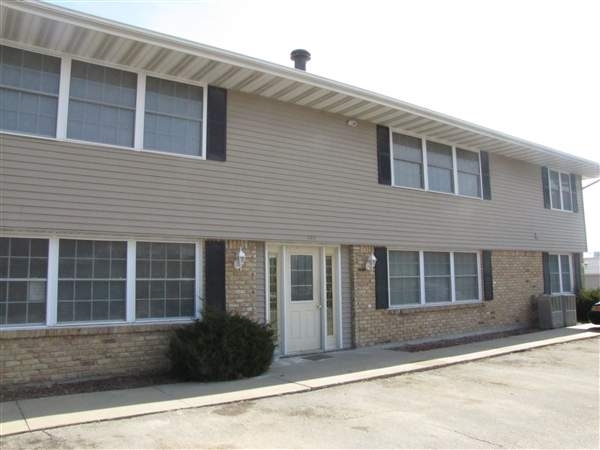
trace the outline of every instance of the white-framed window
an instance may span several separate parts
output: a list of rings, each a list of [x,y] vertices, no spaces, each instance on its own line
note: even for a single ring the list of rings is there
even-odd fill
[[[207,84],[124,67],[92,59],[73,57],[59,52],[32,50],[0,44],[0,132],[32,135],[64,141],[87,142],[114,147],[206,159],[206,130]]]
[[[60,73],[60,59],[50,56],[6,46],[0,44],[0,130],[49,137],[55,137],[57,126]]]
[[[391,131],[392,186],[395,186],[476,198],[482,198],[481,160],[479,151],[461,148],[448,144],[401,132]]]
[[[135,322],[189,320],[200,316],[202,245],[202,241],[174,242],[137,242],[133,240],[100,240],[96,239],[0,237],[0,328],[86,325]]]
[[[44,324],[46,317],[46,294],[48,259],[48,239],[38,239],[0,237],[0,326],[7,325],[27,325]]]
[[[476,302],[481,301],[481,285],[480,256],[479,252],[431,251],[412,251],[388,249],[388,287],[390,308],[416,307],[434,304],[448,304],[464,302]]]
[[[549,254],[549,267],[551,286],[551,293],[572,293],[573,291],[572,266],[571,255],[567,254]]]
[[[550,191],[550,202],[552,209],[568,211],[573,211],[573,199],[572,197],[573,193],[571,183],[571,178],[570,174],[555,170],[549,169],[548,174],[549,179],[548,184]]]

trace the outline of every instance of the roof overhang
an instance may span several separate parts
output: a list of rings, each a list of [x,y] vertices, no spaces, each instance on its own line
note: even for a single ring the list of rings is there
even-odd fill
[[[125,66],[207,83],[218,86],[342,115],[350,118],[384,125],[462,146],[484,150],[535,164],[554,167],[590,178],[600,177],[600,164],[471,123],[385,96],[301,71],[231,52],[47,4],[36,2],[7,2],[0,2],[0,38],[3,40]]]

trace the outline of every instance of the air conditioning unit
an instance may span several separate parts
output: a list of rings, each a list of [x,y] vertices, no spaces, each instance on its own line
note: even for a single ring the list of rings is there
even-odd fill
[[[564,326],[572,326],[577,324],[576,303],[576,295],[562,295],[561,298],[564,320]]]
[[[563,303],[561,297],[562,296],[542,295],[538,297],[538,305],[539,325],[541,329],[551,329],[563,327],[565,326],[565,322],[563,310]]]

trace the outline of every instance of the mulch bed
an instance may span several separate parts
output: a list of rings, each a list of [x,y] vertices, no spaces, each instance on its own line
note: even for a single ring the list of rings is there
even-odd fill
[[[29,386],[18,388],[12,390],[0,389],[0,401],[10,401],[70,394],[74,394],[113,390],[146,387],[161,384],[175,383],[182,381],[166,374],[156,374],[152,375],[125,376],[102,379],[55,384],[53,385]]]
[[[418,352],[466,344],[471,343],[496,339],[535,332],[540,330],[534,329],[521,329],[516,330],[488,333],[456,338],[436,340],[415,344],[407,344],[391,348],[389,350],[413,352]]]

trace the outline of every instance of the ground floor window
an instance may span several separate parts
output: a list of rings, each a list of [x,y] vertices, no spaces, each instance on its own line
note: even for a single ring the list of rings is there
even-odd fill
[[[46,316],[46,303],[48,252],[48,240],[44,239],[10,238],[1,236],[0,241],[0,325],[41,324],[45,322]]]
[[[17,237],[0,237],[0,326],[55,325],[75,323],[122,322],[196,317],[199,313],[201,248],[201,242],[148,242],[78,239],[33,239]]]
[[[475,252],[441,252],[388,250],[389,298],[391,307],[399,307],[481,300],[480,287],[479,254]]]
[[[551,286],[551,293],[570,293],[573,291],[572,284],[571,256],[567,254],[551,254],[549,257],[549,263]]]

